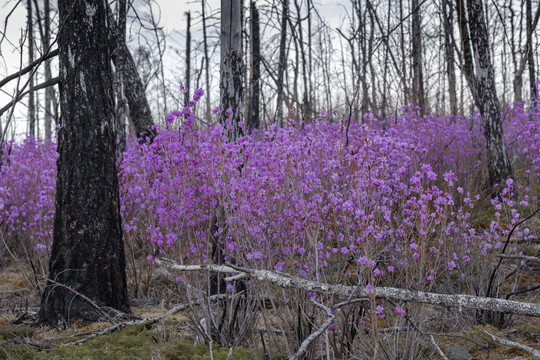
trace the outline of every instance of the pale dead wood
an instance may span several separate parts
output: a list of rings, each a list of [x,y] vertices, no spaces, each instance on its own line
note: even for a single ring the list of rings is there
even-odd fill
[[[540,351],[526,345],[516,342],[501,338],[484,330],[484,332],[490,336],[493,340],[503,345],[520,349],[529,353],[535,357],[540,359]]]
[[[285,288],[297,288],[327,294],[334,294],[349,297],[369,297],[384,298],[423,303],[447,307],[494,311],[529,316],[540,317],[540,304],[469,295],[450,295],[388,287],[374,287],[370,290],[362,286],[335,285],[304,279],[281,272],[266,270],[251,269],[230,265],[180,265],[171,260],[165,259],[155,260],[160,265],[173,269],[183,271],[212,271],[233,274],[243,273],[261,281],[268,281]]]
[[[302,359],[306,353],[309,345],[325,332],[335,319],[335,315],[333,314],[332,309],[317,302],[312,298],[309,300],[316,306],[322,309],[327,314],[327,318],[319,328],[308,336],[302,343],[296,353],[291,356],[288,360],[293,360]]]
[[[496,256],[503,258],[515,259],[520,260],[528,261],[536,264],[540,264],[540,258],[532,256],[521,255],[503,254],[499,254]]]

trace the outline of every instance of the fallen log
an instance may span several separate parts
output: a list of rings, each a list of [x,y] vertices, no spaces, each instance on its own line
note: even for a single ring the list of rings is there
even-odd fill
[[[496,298],[468,295],[451,295],[388,287],[375,287],[336,285],[305,279],[282,272],[267,270],[252,269],[231,265],[180,265],[169,259],[156,259],[156,263],[167,268],[182,271],[211,271],[235,275],[225,281],[238,278],[238,274],[270,282],[285,288],[296,288],[319,293],[340,295],[348,297],[369,297],[384,298],[430,304],[459,309],[465,308],[477,310],[483,310],[514,314],[527,316],[540,317],[540,304],[529,303]]]

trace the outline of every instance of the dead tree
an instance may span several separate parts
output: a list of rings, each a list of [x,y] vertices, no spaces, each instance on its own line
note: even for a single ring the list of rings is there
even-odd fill
[[[507,154],[503,136],[502,120],[499,110],[499,105],[495,87],[493,66],[491,60],[486,23],[485,25],[482,0],[467,0],[467,10],[469,17],[469,24],[471,36],[471,41],[474,48],[474,52],[477,78],[476,76],[476,80],[480,105],[480,112],[482,116],[484,125],[484,134],[486,138],[487,152],[487,160],[490,185],[500,184],[505,180],[512,177],[512,169]]]
[[[221,0],[221,54],[220,77],[220,96],[222,109],[220,117],[221,124],[226,124],[228,118],[233,128],[229,133],[229,139],[235,141],[238,137],[242,135],[242,129],[237,125],[242,121],[243,113],[243,73],[244,69],[242,57],[242,4],[241,0]],[[232,111],[232,115],[226,110]]]
[[[189,11],[185,13],[187,22],[186,33],[186,47],[185,60],[186,64],[185,75],[185,82],[184,86],[190,90],[190,86],[191,80],[190,82],[191,64],[191,28],[190,30],[191,24],[191,14]],[[189,91],[186,91],[184,95],[185,95],[184,101],[185,105],[183,106],[188,106],[190,97],[189,96]]]
[[[423,113],[425,110],[425,97],[423,79],[422,52],[421,14],[420,8],[418,0],[412,0],[412,9],[413,13],[412,18],[412,54],[411,52],[413,71],[413,82],[412,87],[413,103],[421,108]]]
[[[287,0],[282,0],[281,26],[280,35],[279,58],[278,63],[277,84],[276,82],[277,90],[277,95],[276,110],[275,121],[282,127],[284,123],[283,114],[283,97],[284,93],[283,84],[283,80],[286,67],[286,49],[288,15],[289,4]]]
[[[34,34],[33,17],[33,13],[32,0],[27,0],[27,35],[28,57],[28,62],[29,64],[33,63],[34,59]],[[34,92],[30,92],[28,99],[28,122],[29,136],[36,137],[40,136],[36,131],[36,116],[35,101]],[[31,73],[30,78],[29,87],[32,88],[34,87],[34,77]]]
[[[457,103],[456,80],[454,62],[454,51],[452,31],[453,31],[453,12],[452,5],[448,4],[449,0],[442,0],[442,13],[444,28],[445,56],[448,81],[448,86],[450,106],[450,113],[455,115],[458,112],[457,107]]]
[[[119,204],[119,194],[115,160],[115,130],[110,46],[104,39],[108,37],[107,6],[102,0],[58,0],[59,20],[62,25],[58,34],[60,75],[62,79],[60,87],[61,123],[58,139],[58,174],[56,188],[56,205],[53,232],[53,241],[49,267],[49,280],[43,293],[39,315],[41,321],[53,326],[68,324],[74,320],[94,321],[103,318],[104,307],[124,312],[129,311],[125,265],[125,260]]]
[[[259,28],[260,24],[258,11],[253,0],[250,4],[250,74],[250,83],[249,106],[247,124],[248,132],[260,126],[259,110],[260,86],[260,79],[261,75],[260,68],[261,57],[260,48],[260,33]]]
[[[124,75],[125,71],[126,55],[125,53],[127,49],[124,45],[125,43],[126,21],[126,15],[127,7],[126,0],[119,0],[117,5],[118,7],[118,28],[119,32],[116,40],[117,44],[116,49],[116,102],[116,128],[118,144],[117,151],[119,155],[125,151],[126,147],[126,112],[127,101],[125,95],[125,84]]]

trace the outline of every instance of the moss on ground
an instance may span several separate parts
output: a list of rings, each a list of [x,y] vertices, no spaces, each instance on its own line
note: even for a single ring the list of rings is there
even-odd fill
[[[162,335],[166,332],[153,329],[146,329],[143,325],[130,327],[108,334],[96,337],[83,344],[64,346],[61,345],[78,339],[70,336],[66,337],[61,341],[54,341],[49,350],[42,350],[30,344],[38,344],[40,339],[31,339],[27,338],[19,332],[0,326],[0,359],[75,359],[79,360],[94,359],[106,360],[127,359],[162,359],[167,360],[210,359],[209,347],[202,345],[195,345],[191,342],[181,337],[170,328],[166,336]],[[256,356],[251,352],[242,348],[235,348],[229,359],[252,359]],[[212,354],[214,359],[227,359],[230,349],[214,347]],[[9,341],[23,340],[25,337],[25,343],[14,343]]]

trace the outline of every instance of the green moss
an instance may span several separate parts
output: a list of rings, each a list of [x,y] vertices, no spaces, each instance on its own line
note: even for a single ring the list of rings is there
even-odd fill
[[[102,336],[96,337],[80,345],[61,346],[57,344],[52,351],[40,351],[36,348],[25,344],[5,344],[0,351],[0,359],[75,359],[79,360],[96,359],[104,360],[143,359],[185,360],[192,359],[210,359],[209,349],[204,345],[196,346],[174,333],[175,328],[168,329],[169,333],[173,332],[173,336],[169,335],[166,340],[154,329],[147,330],[142,326],[133,326]],[[242,360],[251,359],[255,357],[250,351],[240,348],[233,350],[232,358]],[[226,360],[230,349],[213,347],[213,358],[217,360],[221,359]],[[62,342],[65,343],[76,340],[70,337]]]

